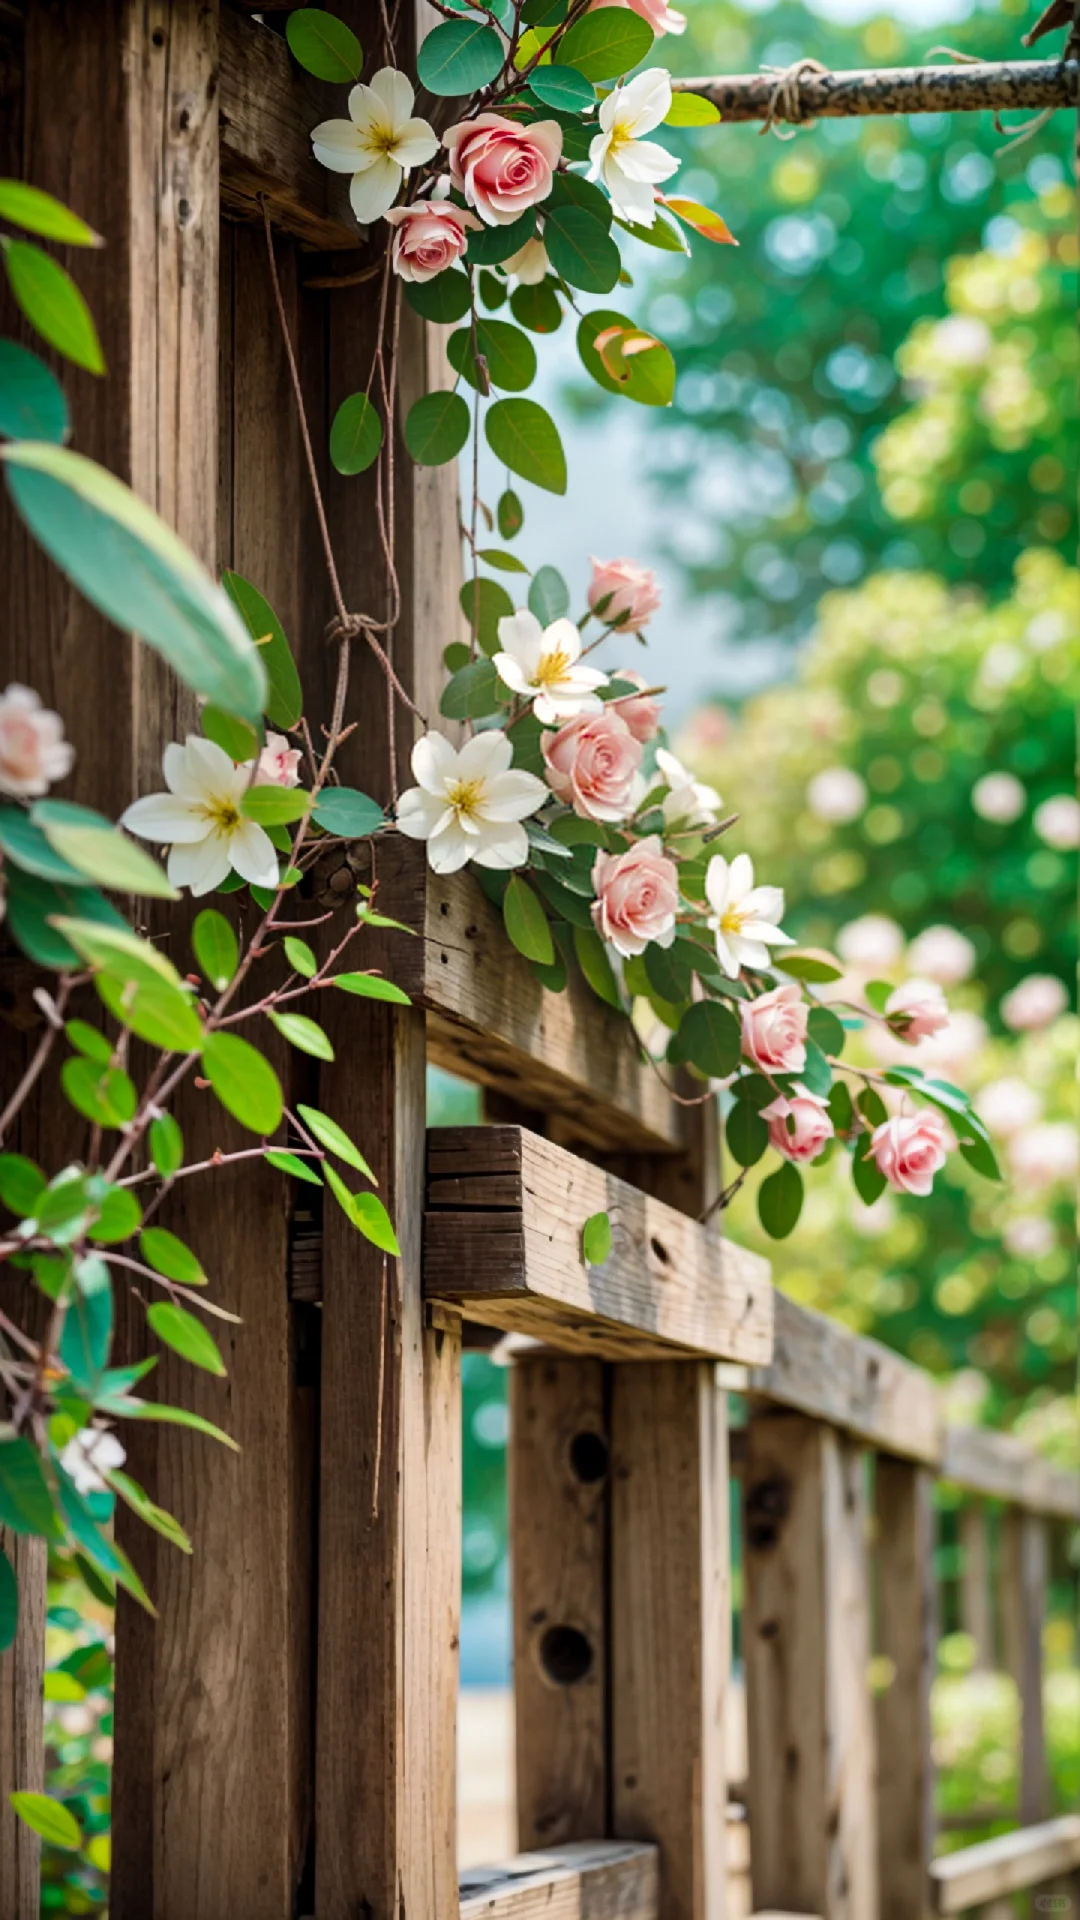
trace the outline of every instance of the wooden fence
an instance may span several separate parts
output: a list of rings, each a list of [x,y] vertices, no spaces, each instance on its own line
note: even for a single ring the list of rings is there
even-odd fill
[[[242,1317],[223,1383],[162,1360],[162,1389],[230,1428],[243,1451],[224,1460],[172,1428],[139,1436],[133,1471],[194,1536],[190,1561],[140,1532],[134,1553],[161,1610],[156,1625],[123,1600],[117,1613],[113,1920],[412,1920],[545,1915],[547,1920],[721,1920],[730,1796],[722,1737],[730,1642],[729,1488],[741,1482],[751,1855],[756,1906],[841,1920],[905,1920],[992,1906],[1014,1888],[1055,1889],[1080,1867],[1080,1819],[1049,1820],[1040,1682],[1048,1531],[1077,1521],[1078,1484],[1001,1436],[945,1431],[933,1383],[895,1356],[774,1294],[767,1266],[697,1222],[714,1195],[719,1158],[709,1118],[672,1102],[616,1017],[582,991],[550,997],[513,953],[473,880],[430,876],[417,847],[379,851],[380,902],[423,936],[379,935],[371,952],[415,998],[407,1010],[350,1000],[334,1012],[333,1110],[368,1151],[403,1241],[396,1263],[279,1181],[222,1172],[202,1187],[187,1230],[214,1264],[221,1299]],[[257,211],[266,202],[317,446],[336,400],[367,381],[375,319],[368,301],[307,284],[366,264],[339,180],[313,164],[307,132],[326,113],[324,90],[297,72],[274,25],[211,0],[30,0],[0,7],[3,168],[62,196],[106,235],[107,249],[77,263],[111,363],[107,380],[70,379],[78,445],[127,478],[211,565],[232,564],[260,584],[296,640],[311,712],[326,710],[328,605]],[[534,1336],[513,1372],[511,1462],[519,1861],[457,1883],[455,1807],[462,1347],[487,1327]],[[1022,1829],[934,1863],[929,1696],[936,1644],[931,1487],[937,1475],[1006,1507],[1009,1644],[1023,1704]],[[156,782],[162,745],[192,721],[184,695],[69,589],[7,514],[0,535],[6,675],[33,683],[79,738],[72,796],[115,812]],[[458,507],[453,472],[398,470],[399,671],[424,710],[437,710],[441,649],[457,630]],[[6,1809],[9,1788],[40,1783],[41,1597],[31,1586],[19,1642],[0,1670],[0,1920],[37,1920],[35,1847]],[[381,575],[370,482],[323,475],[348,604],[368,606]],[[491,1126],[425,1133],[425,1062],[431,1058],[486,1086]],[[386,792],[389,757],[377,669],[359,659],[352,700],[372,719],[339,760],[370,792]],[[406,401],[443,378],[438,341],[404,311],[401,384]],[[612,1257],[587,1271],[578,1255],[581,1220],[604,1205],[616,1223]],[[750,1425],[729,1448],[727,1393],[737,1383],[752,1397]],[[891,1662],[892,1682],[875,1700],[866,1675],[872,1652]],[[27,1122],[53,1149],[59,1122],[46,1103]],[[373,18],[351,0],[337,7],[367,39]],[[4,987],[12,1005],[25,975],[8,959]],[[400,30],[401,63],[410,60],[418,22]],[[207,1134],[196,1095],[184,1129]],[[303,1062],[309,1098],[326,1068]],[[95,737],[81,716],[109,715]]]

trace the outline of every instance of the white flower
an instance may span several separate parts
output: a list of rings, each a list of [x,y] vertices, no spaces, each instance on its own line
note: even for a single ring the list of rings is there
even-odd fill
[[[551,795],[538,777],[511,766],[512,745],[501,730],[490,730],[475,735],[459,752],[443,736],[431,731],[414,745],[411,764],[418,786],[403,793],[398,804],[397,827],[409,837],[428,841],[428,861],[434,872],[453,873],[470,860],[488,868],[507,869],[522,866],[528,858],[528,838],[521,821],[538,809]]]
[[[1036,834],[1050,846],[1060,851],[1068,851],[1080,847],[1080,802],[1073,795],[1062,793],[1049,798],[1036,808],[1033,819]]]
[[[848,923],[840,929],[836,941],[837,952],[852,968],[887,969],[898,961],[904,949],[904,935],[898,924],[887,916],[878,914],[867,914]]]
[[[670,791],[663,802],[663,814],[668,827],[705,827],[715,824],[721,803],[721,795],[710,786],[694,780],[692,773],[668,750],[659,747],[656,752],[657,766]]]
[[[705,878],[706,895],[713,912],[707,923],[715,933],[718,959],[727,977],[736,978],[741,966],[762,967],[770,965],[769,946],[796,944],[780,928],[779,923],[784,911],[784,891],[776,886],[754,887],[752,860],[743,852],[729,862],[720,854],[710,859]]]
[[[947,925],[934,925],[923,930],[912,943],[907,956],[908,962],[915,974],[934,980],[943,987],[959,984],[970,976],[977,959],[976,949],[971,941],[957,930]]]
[[[188,886],[194,896],[204,895],[220,885],[232,869],[249,883],[272,888],[278,885],[278,860],[272,843],[262,827],[242,815],[239,808],[251,781],[251,763],[237,766],[218,744],[191,734],[183,747],[173,742],[164,750],[163,767],[168,792],[145,797],[134,802],[121,817],[121,823],[139,836],[171,846],[166,869],[173,886]]]
[[[1027,796],[1023,784],[1011,773],[1000,771],[984,775],[973,787],[971,797],[973,809],[981,818],[1000,824],[1009,824],[1018,818],[1025,808]]]
[[[543,240],[534,235],[516,252],[502,263],[504,272],[510,277],[514,277],[522,285],[536,285],[542,282],[550,269],[549,258]]]
[[[63,737],[63,722],[58,714],[43,708],[37,692],[18,683],[11,683],[0,697],[0,792],[14,797],[39,797],[47,793],[50,783],[62,779],[70,770],[74,757],[74,749]]]
[[[543,725],[558,727],[581,713],[600,711],[602,703],[594,690],[608,681],[604,673],[578,664],[582,641],[578,628],[567,618],[560,618],[544,629],[535,615],[525,608],[498,621],[498,637],[503,648],[492,659],[500,678],[513,692],[533,700],[533,712]]]
[[[74,1483],[79,1494],[83,1495],[108,1490],[104,1474],[122,1466],[126,1457],[125,1448],[113,1433],[97,1428],[84,1428],[73,1434],[60,1456],[60,1465]]]
[[[601,104],[598,117],[601,130],[591,142],[589,179],[602,179],[610,195],[615,215],[632,224],[650,227],[657,217],[653,188],[676,172],[679,162],[662,146],[641,138],[661,124],[671,106],[672,94],[670,75],[662,69],[649,69],[613,91]]]
[[[415,91],[405,75],[392,68],[383,68],[374,75],[370,85],[358,84],[349,92],[349,120],[324,121],[311,132],[315,158],[332,171],[351,174],[350,199],[357,220],[366,226],[385,214],[394,202],[406,171],[431,159],[439,147],[439,139],[425,120],[411,117]]]
[[[842,765],[821,770],[810,782],[807,789],[807,802],[812,813],[820,820],[831,823],[842,824],[854,819],[863,811],[867,800],[867,788],[859,773]]]

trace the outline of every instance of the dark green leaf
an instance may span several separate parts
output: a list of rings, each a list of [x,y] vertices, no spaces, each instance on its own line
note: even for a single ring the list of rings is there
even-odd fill
[[[544,627],[567,614],[570,606],[569,590],[561,574],[552,566],[541,566],[533,576],[528,592],[528,607]]]
[[[227,1370],[215,1340],[203,1323],[186,1309],[172,1302],[158,1302],[147,1308],[147,1322],[157,1337],[191,1363],[215,1375],[224,1376]]]
[[[724,1079],[738,1068],[741,1053],[741,1025],[730,1009],[712,1000],[705,1000],[693,1004],[684,1015],[679,1027],[679,1040],[683,1056],[708,1078]]]
[[[823,951],[811,949],[801,951],[782,949],[772,963],[792,978],[811,983],[829,983],[841,978],[843,970],[839,962],[831,955]]]
[[[0,436],[21,439],[37,439],[61,443],[67,438],[70,425],[70,415],[63,390],[51,372],[37,356],[13,340],[0,340]]]
[[[406,418],[404,430],[406,444],[411,456],[419,465],[440,466],[457,456],[468,440],[470,428],[469,406],[460,394],[440,390],[423,395],[411,408]]]
[[[540,283],[517,286],[511,295],[511,309],[516,320],[531,331],[541,334],[548,334],[557,330],[562,321],[563,310],[557,295],[555,282],[550,276]]]
[[[411,1004],[410,996],[393,982],[378,975],[365,972],[350,972],[335,976],[331,984],[350,994],[389,1003],[407,1005]]]
[[[602,223],[586,208],[570,205],[551,208],[545,222],[544,241],[553,267],[569,285],[587,292],[599,294],[607,293],[617,284],[621,263],[618,247]]]
[[[677,1005],[689,995],[692,978],[692,969],[685,943],[676,943],[666,949],[651,943],[647,946],[643,957],[645,971],[650,988],[663,1001],[671,1005]]]
[[[280,621],[267,600],[249,581],[235,571],[227,570],[222,575],[223,586],[237,609],[251,638],[258,645],[258,656],[265,671],[267,686],[265,712],[273,727],[288,731],[299,723],[303,709],[303,695],[297,670],[288,641]],[[249,751],[231,756],[237,759],[252,757]],[[204,712],[203,719],[204,731],[209,733]]]
[[[853,1183],[858,1194],[866,1205],[872,1205],[884,1191],[887,1185],[886,1177],[868,1150],[868,1143],[865,1136],[857,1138],[852,1166]]]
[[[869,1126],[875,1128],[885,1122],[888,1117],[887,1109],[880,1095],[873,1088],[867,1087],[857,1096],[856,1105]]]
[[[248,1042],[233,1034],[214,1032],[207,1036],[203,1047],[202,1068],[220,1102],[242,1125],[261,1135],[273,1134],[280,1122],[283,1104],[280,1082],[269,1062]]]
[[[983,1139],[977,1137],[972,1139],[963,1139],[959,1141],[959,1150],[962,1156],[974,1170],[984,1177],[999,1182],[1002,1177],[996,1157],[991,1146]]]
[[[496,520],[499,533],[504,540],[512,539],[521,531],[524,519],[523,507],[519,498],[512,490],[508,489],[501,494],[496,506]]]
[[[536,66],[528,77],[529,90],[545,105],[575,114],[589,111],[595,104],[596,96],[594,87],[576,67],[556,64]]]
[[[299,1050],[320,1059],[331,1061],[335,1058],[333,1047],[327,1034],[312,1018],[296,1013],[288,1012],[278,1013],[271,1011],[269,1015],[270,1021],[288,1042]]]
[[[77,1821],[66,1805],[46,1794],[27,1790],[20,1790],[10,1794],[10,1803],[19,1818],[49,1845],[71,1852],[78,1852],[83,1846],[82,1832]]]
[[[290,13],[286,22],[286,37],[291,51],[300,65],[321,80],[346,84],[359,78],[363,65],[363,51],[353,31],[342,20],[322,9],[304,7]]]
[[[644,227],[618,219],[616,223],[621,229],[640,242],[657,250],[687,255],[690,249],[681,230],[658,213],[652,225]]]
[[[588,1265],[602,1265],[612,1251],[612,1229],[609,1214],[605,1211],[592,1215],[584,1223],[581,1237],[582,1257]]]
[[[75,1388],[91,1399],[96,1392],[101,1374],[108,1361],[113,1325],[113,1298],[108,1269],[99,1256],[89,1256],[75,1263],[77,1285],[66,1311],[59,1346],[59,1359],[68,1370]]]
[[[561,884],[555,876],[535,867],[530,876],[543,897],[559,917],[574,926],[589,928],[593,925],[589,901]]]
[[[239,949],[236,935],[231,925],[219,911],[208,908],[200,911],[194,922],[192,933],[192,946],[200,967],[213,988],[220,993],[234,977],[239,960]]]
[[[808,1038],[806,1044],[806,1060],[800,1078],[808,1091],[821,1097],[827,1097],[832,1085],[832,1072],[829,1062],[821,1048],[813,1039]]]
[[[653,44],[654,35],[645,21],[627,8],[610,6],[587,13],[571,26],[559,43],[559,61],[575,68],[591,81],[604,81],[629,73],[645,58]]]
[[[848,1133],[854,1124],[854,1109],[849,1088],[843,1080],[835,1080],[828,1099],[828,1106],[833,1125],[837,1133]]]
[[[197,1256],[178,1236],[166,1229],[152,1226],[144,1230],[140,1237],[140,1250],[144,1261],[156,1271],[169,1279],[188,1286],[201,1286],[207,1284],[207,1276]]]
[[[59,1530],[49,1489],[38,1452],[24,1437],[0,1438],[0,1523],[16,1533],[39,1535],[51,1539],[58,1538]]]
[[[574,926],[573,931],[574,952],[581,970],[592,990],[605,1003],[621,1009],[622,1003],[610,961],[602,940],[594,930]]]
[[[531,208],[508,225],[488,227],[470,233],[467,245],[466,259],[472,266],[493,266],[506,261],[522,248],[535,232],[536,216]]]
[[[515,473],[550,492],[562,495],[566,490],[566,460],[558,430],[549,414],[535,401],[523,398],[499,400],[488,409],[485,419],[486,437],[494,455]]]
[[[485,653],[492,654],[499,649],[498,622],[515,611],[514,601],[506,588],[499,583],[482,577],[466,580],[460,591],[460,604],[466,619],[475,630],[478,641]]]
[[[368,469],[377,458],[383,442],[383,425],[380,416],[366,393],[358,392],[347,397],[338,407],[331,427],[329,445],[331,461],[339,473],[349,476],[358,474]]]
[[[452,366],[475,389],[484,394],[492,387],[512,393],[524,392],[535,376],[537,364],[535,349],[525,333],[507,322],[480,317],[473,327],[463,327],[451,335],[447,343],[447,356]],[[478,355],[486,367],[487,380],[478,361]]]
[[[507,697],[492,663],[488,658],[479,658],[455,673],[445,686],[440,702],[440,713],[445,717],[453,719],[477,719],[496,711],[501,701]]]
[[[429,321],[440,324],[449,324],[461,319],[471,306],[471,295],[469,279],[463,272],[451,270],[442,272],[427,282],[406,282],[404,288],[406,300],[414,310]]]
[[[318,1144],[359,1171],[374,1182],[375,1177],[367,1161],[343,1129],[329,1116],[312,1107],[301,1104],[296,1109],[308,1130]]]
[[[594,345],[597,336],[613,327],[619,327],[630,334],[642,331],[635,323],[615,310],[593,310],[582,318],[577,331],[577,346],[583,365],[594,380],[607,391],[622,395],[639,404],[650,406],[670,406],[674,394],[675,366],[670,350],[660,342],[634,355],[626,364],[626,379],[618,380],[609,372]]]
[[[444,97],[469,95],[495,78],[504,63],[503,44],[495,30],[484,22],[464,20],[443,22],[425,37],[417,56],[417,72],[419,80],[431,93]]]
[[[86,882],[82,873],[53,849],[41,828],[33,823],[28,812],[18,806],[0,807],[0,848],[14,864],[29,874],[49,881],[64,882],[85,888]]]
[[[92,316],[80,289],[56,259],[29,242],[10,240],[2,251],[11,289],[18,306],[36,331],[52,346],[77,365],[95,374],[105,373],[105,363]]]
[[[481,299],[486,309],[493,312],[505,305],[508,295],[507,281],[488,269],[482,269],[479,274],[477,282]]]
[[[610,231],[613,215],[610,201],[600,187],[580,173],[564,172],[555,176],[549,206],[563,208],[574,206],[590,212],[604,227],[605,231]]]
[[[5,1553],[0,1552],[0,1654],[4,1653],[14,1643],[18,1622],[18,1593],[16,1577],[12,1566]]]
[[[742,1167],[751,1167],[761,1159],[769,1143],[768,1123],[748,1100],[736,1100],[728,1116],[726,1126],[727,1147],[732,1158]]]
[[[510,878],[503,901],[503,917],[507,933],[512,943],[526,958],[545,965],[554,964],[555,952],[549,923],[540,900],[524,878],[515,872]]]
[[[175,1174],[183,1162],[184,1145],[181,1128],[170,1114],[162,1114],[152,1121],[149,1131],[149,1141],[151,1156],[155,1167],[163,1177],[168,1178]]]
[[[763,1181],[758,1192],[758,1213],[763,1228],[774,1239],[784,1239],[791,1233],[800,1215],[803,1199],[803,1182],[798,1170],[790,1161],[785,1163]]]
[[[0,218],[29,231],[62,244],[90,247],[103,245],[101,237],[84,221],[61,202],[43,190],[24,181],[3,178],[0,182]]]
[[[367,795],[357,790],[346,787],[325,787],[321,793],[313,811],[313,818],[327,833],[345,838],[361,838],[372,834],[385,824],[385,816],[381,807]]]
[[[835,1013],[824,1007],[813,1007],[808,1015],[808,1031],[818,1046],[824,1053],[837,1057],[842,1053],[846,1038],[846,1031],[842,1022]]]

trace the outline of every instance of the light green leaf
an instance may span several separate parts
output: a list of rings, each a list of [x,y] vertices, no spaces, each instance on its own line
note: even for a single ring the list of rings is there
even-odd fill
[[[278,1170],[309,1183],[322,1186],[323,1182],[313,1162],[305,1160],[290,1152],[277,1149],[266,1150],[265,1158],[268,1164]]]
[[[66,801],[41,799],[30,811],[33,824],[40,827],[53,850],[89,879],[106,888],[145,896],[176,900],[180,896],[156,861],[103,815]]]
[[[525,563],[517,556],[497,549],[487,548],[479,550],[476,557],[478,561],[499,571],[527,575],[529,570]]]
[[[0,217],[12,224],[62,244],[90,247],[98,247],[104,244],[101,236],[60,201],[41,189],[26,182],[13,179],[0,179]]]
[[[152,1226],[144,1230],[140,1237],[140,1250],[143,1260],[156,1271],[167,1278],[188,1286],[207,1285],[207,1276],[197,1256],[178,1236],[166,1229]]]
[[[410,409],[405,421],[404,432],[407,449],[415,462],[422,465],[435,466],[447,463],[461,451],[469,437],[470,419],[468,403],[459,394],[441,390],[423,395]],[[444,275],[431,284],[438,285],[440,279],[460,277]]]
[[[75,1704],[86,1698],[87,1688],[75,1675],[58,1668],[47,1670],[44,1675],[44,1699],[48,1702],[58,1704]]]
[[[10,239],[1,250],[14,298],[27,320],[50,345],[77,365],[95,374],[105,373],[105,363],[93,318],[79,287],[57,260],[34,244]]]
[[[33,1215],[46,1185],[44,1173],[30,1158],[16,1153],[0,1153],[0,1200],[9,1211],[21,1217]]]
[[[579,355],[590,376],[608,392],[619,394],[643,406],[669,406],[673,398],[675,381],[675,364],[669,349],[659,341],[625,360],[625,379],[616,379],[605,364],[594,344],[598,336],[616,327],[629,335],[646,333],[627,317],[615,310],[599,309],[585,315],[578,326],[577,341]]]
[[[27,348],[12,340],[0,340],[0,436],[21,439],[37,439],[60,443],[66,439],[70,426],[70,417],[66,399],[59,382],[39,358]]]
[[[141,1209],[133,1191],[120,1187],[114,1187],[101,1202],[96,1222],[89,1228],[88,1237],[95,1244],[118,1244],[128,1239],[138,1230],[142,1217]]]
[[[313,978],[318,969],[315,955],[307,943],[293,936],[287,936],[284,941],[284,949],[291,968],[305,978]]]
[[[240,810],[243,815],[265,827],[291,824],[301,819],[308,808],[309,795],[301,788],[286,788],[274,783],[250,787],[242,798]]]
[[[303,695],[297,670],[284,629],[270,604],[251,583],[235,571],[227,570],[222,575],[223,587],[239,613],[250,636],[257,645],[267,684],[265,713],[273,726],[287,731],[298,724],[303,710]],[[248,758],[247,753],[233,758]]]
[[[460,589],[459,601],[466,619],[475,630],[480,647],[488,656],[499,650],[498,626],[499,620],[513,614],[515,607],[511,595],[501,583],[478,576],[475,580],[467,579]]]
[[[653,44],[654,35],[645,21],[631,10],[611,6],[588,13],[571,26],[559,43],[559,58],[561,62],[575,68],[591,81],[609,80],[629,73],[645,58]]]
[[[609,1214],[605,1211],[590,1216],[583,1225],[581,1240],[583,1260],[589,1265],[601,1265],[606,1261],[612,1250],[612,1228]]]
[[[719,123],[721,119],[720,111],[711,101],[702,95],[685,92],[675,92],[671,104],[662,124],[674,127],[700,127]]]
[[[349,476],[358,474],[370,468],[377,458],[383,442],[383,423],[367,393],[359,392],[347,397],[338,408],[331,427],[329,445],[331,461],[339,473]]]
[[[485,417],[485,431],[492,453],[513,472],[554,494],[565,494],[567,480],[566,459],[559,433],[550,415],[534,400],[516,397],[498,401],[489,408]],[[605,8],[606,13],[623,13],[623,9]]]
[[[133,1082],[123,1070],[106,1068],[81,1056],[73,1056],[64,1062],[61,1071],[61,1083],[65,1095],[74,1108],[93,1123],[111,1129],[120,1128],[133,1118],[137,1103],[137,1093]]]
[[[225,1376],[226,1369],[217,1345],[208,1329],[188,1310],[172,1302],[158,1302],[147,1308],[147,1321],[156,1336],[191,1363],[215,1375]]]
[[[259,752],[261,743],[258,733],[249,723],[227,714],[221,709],[209,704],[201,710],[200,718],[203,734],[219,746],[234,760],[239,763],[255,758]]]
[[[202,1048],[204,1030],[191,990],[163,981],[122,981],[110,972],[100,972],[95,979],[96,991],[111,1013],[139,1038],[170,1052],[195,1053]]]
[[[300,1104],[296,1109],[307,1128],[318,1144],[350,1165],[376,1184],[375,1176],[367,1161],[342,1128],[329,1116],[312,1107]]]
[[[382,808],[365,793],[346,787],[325,787],[320,795],[313,810],[313,817],[316,823],[328,833],[345,838],[361,838],[370,835],[386,824],[386,818]]]
[[[0,1551],[0,1654],[4,1653],[14,1643],[18,1622],[18,1593],[16,1577],[11,1563],[4,1552]]]
[[[304,7],[290,13],[286,23],[286,37],[291,51],[299,64],[318,79],[345,84],[359,79],[363,65],[363,54],[360,42],[346,23],[323,9]]]
[[[104,1065],[108,1065],[113,1057],[113,1044],[107,1036],[98,1029],[81,1020],[73,1019],[65,1023],[65,1034],[72,1046],[80,1052]]]
[[[420,46],[417,58],[417,76],[428,91],[441,97],[464,96],[471,94],[495,78],[502,66],[504,57],[503,43],[493,28],[480,20],[445,21],[428,34]]]
[[[323,1060],[332,1061],[335,1056],[332,1044],[327,1034],[312,1018],[296,1013],[278,1013],[271,1011],[269,1017],[271,1022],[287,1041],[301,1051]]]
[[[546,965],[554,964],[555,953],[550,924],[540,901],[528,882],[519,874],[515,873],[510,877],[503,900],[503,917],[507,933],[512,943],[527,959]]]
[[[248,1042],[233,1034],[215,1032],[207,1035],[203,1049],[202,1066],[219,1101],[242,1125],[261,1135],[271,1135],[280,1123],[283,1107],[283,1096],[277,1074],[261,1053]]]
[[[156,1505],[136,1481],[120,1470],[114,1469],[107,1475],[109,1484],[144,1522],[184,1552],[190,1554],[192,1550],[191,1540],[179,1522],[166,1510]]]
[[[332,985],[350,994],[390,1003],[406,1005],[412,1004],[410,996],[393,982],[375,974],[363,972],[352,972],[334,976]]]
[[[214,1438],[234,1451],[239,1451],[239,1445],[231,1436],[203,1417],[185,1408],[173,1406],[157,1401],[149,1402],[125,1395],[120,1394],[106,1398],[99,1397],[97,1403],[99,1410],[123,1418],[133,1418],[182,1426]]]
[[[803,1204],[803,1182],[798,1170],[790,1161],[785,1161],[777,1171],[769,1175],[762,1183],[758,1192],[758,1211],[761,1224],[770,1237],[779,1240],[787,1237],[797,1223]]]
[[[164,1178],[171,1178],[183,1163],[184,1147],[182,1131],[174,1118],[165,1112],[151,1122],[149,1133],[149,1147],[154,1166]]]
[[[211,908],[200,910],[195,920],[192,931],[192,946],[200,967],[213,988],[220,993],[234,977],[239,960],[239,950],[237,937],[231,925],[220,912]]]
[[[45,1794],[27,1790],[10,1793],[10,1804],[23,1822],[50,1845],[73,1852],[81,1849],[83,1843],[81,1830],[78,1823],[65,1804]]]
[[[15,505],[37,539],[92,603],[124,630],[133,630],[159,652],[192,689],[229,712],[255,723],[263,710],[267,682],[263,666],[231,601],[174,533],[120,480],[82,455],[62,447],[27,441],[0,448]]]
[[[351,1195],[345,1183],[332,1167],[327,1166],[325,1170],[327,1182],[347,1217],[366,1238],[386,1252],[396,1256],[400,1256],[400,1248],[386,1209],[376,1194],[364,1192]]]

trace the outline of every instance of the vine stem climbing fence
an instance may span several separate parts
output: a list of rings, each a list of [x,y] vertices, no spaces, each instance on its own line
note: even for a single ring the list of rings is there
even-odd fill
[[[546,994],[470,878],[428,874],[416,846],[379,854],[380,904],[420,935],[381,932],[382,962],[413,998],[408,1008],[351,1000],[333,1013],[336,1112],[366,1143],[403,1246],[395,1261],[330,1213],[296,1212],[273,1173],[224,1170],[198,1188],[196,1238],[214,1250],[224,1303],[244,1321],[231,1343],[229,1382],[200,1377],[195,1409],[231,1429],[242,1450],[221,1464],[194,1434],[148,1428],[132,1463],[139,1479],[192,1533],[193,1556],[136,1549],[159,1619],[121,1601],[117,1622],[112,1920],[453,1920],[453,1916],[722,1920],[731,1806],[747,1808],[756,1906],[836,1920],[906,1920],[983,1909],[1026,1887],[1078,1893],[1080,1817],[1050,1818],[1042,1709],[1041,1633],[1049,1565],[1080,1514],[1079,1484],[1004,1437],[947,1431],[928,1376],[775,1293],[767,1264],[721,1239],[709,1212],[720,1170],[709,1112],[673,1102],[616,1017],[583,991]],[[395,675],[420,713],[438,710],[442,646],[457,632],[460,541],[455,473],[398,462],[381,501],[374,474],[346,480],[324,465],[330,397],[365,387],[381,348],[380,281],[338,179],[312,160],[309,133],[324,105],[271,21],[221,0],[33,0],[0,7],[3,170],[75,204],[107,241],[79,270],[110,355],[109,381],[73,379],[77,444],[130,482],[208,563],[257,578],[300,647],[302,675],[329,711],[347,609],[375,608]],[[511,1466],[519,1860],[459,1880],[455,1852],[461,1352],[493,1327],[534,1337],[513,1371]],[[967,1490],[976,1529],[994,1512],[1007,1652],[1024,1705],[1018,1831],[935,1860],[928,1700],[936,1645],[932,1483],[941,1476]],[[72,796],[118,815],[194,717],[147,652],[123,646],[6,514],[0,530],[5,677],[34,684],[50,706],[100,716],[84,736]],[[687,81],[733,119],[1075,105],[1073,60],[852,75],[801,67],[783,76]],[[9,1812],[8,1791],[41,1784],[44,1573],[38,1542],[9,1540],[26,1596],[17,1644],[0,1665],[0,1920],[37,1920],[37,1840]],[[350,697],[367,722],[339,754],[367,791],[388,798],[414,731],[359,623]],[[723,1735],[730,1641],[729,1495],[741,1483],[749,1779],[727,1781]],[[489,1126],[425,1131],[425,1065],[431,1059],[487,1088]],[[446,377],[438,334],[405,308],[390,379],[399,411]],[[338,9],[410,68],[423,20]],[[302,396],[339,581],[330,591],[293,386]],[[581,1266],[580,1221],[605,1209],[619,1226],[603,1271]],[[25,1151],[64,1124],[45,1090],[26,1116]],[[25,1004],[25,964],[4,955],[4,1006]],[[750,1395],[749,1427],[729,1438],[727,1400],[733,1385]],[[872,1653],[887,1657],[892,1683],[872,1699],[866,1673]],[[269,276],[265,224],[271,236],[290,361]],[[35,1038],[9,1025],[11,1053]],[[321,884],[354,884],[345,865]]]

